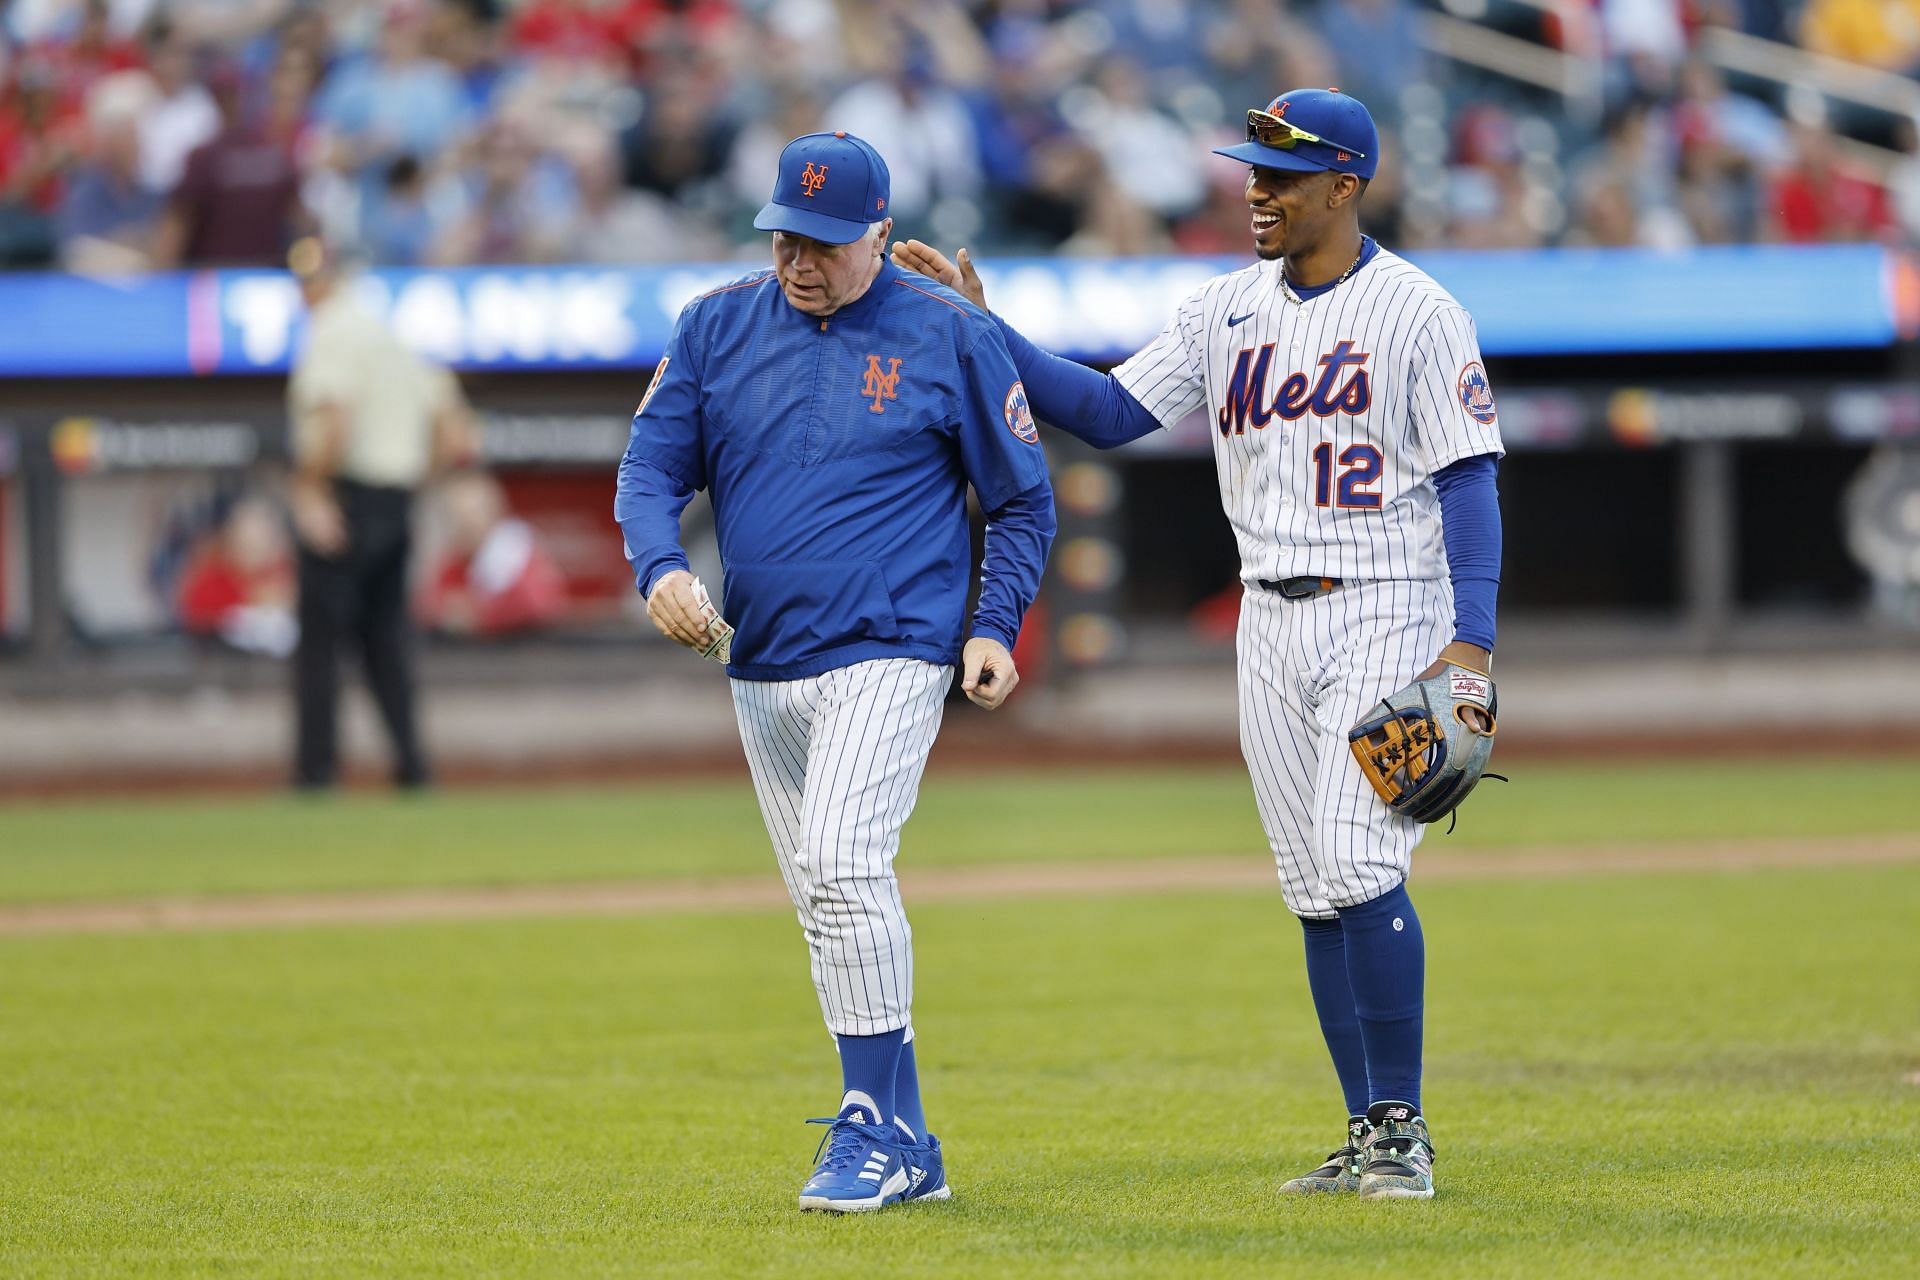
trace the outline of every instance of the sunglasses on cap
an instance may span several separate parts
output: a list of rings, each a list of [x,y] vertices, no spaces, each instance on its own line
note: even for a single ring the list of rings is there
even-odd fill
[[[1318,144],[1348,154],[1357,159],[1367,158],[1365,152],[1300,128],[1266,110],[1250,109],[1247,118],[1247,139],[1280,150],[1290,150],[1302,142]]]

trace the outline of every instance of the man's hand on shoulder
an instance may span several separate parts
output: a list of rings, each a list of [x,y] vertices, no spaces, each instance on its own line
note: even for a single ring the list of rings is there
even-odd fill
[[[959,249],[957,264],[933,247],[915,238],[902,242],[895,242],[891,250],[892,261],[897,267],[924,275],[958,292],[984,311],[988,310],[983,285],[966,248]]]
[[[1019,682],[1019,676],[1010,652],[997,640],[984,636],[975,636],[966,642],[963,652],[962,690],[971,702],[989,711],[997,709],[1012,692]]]

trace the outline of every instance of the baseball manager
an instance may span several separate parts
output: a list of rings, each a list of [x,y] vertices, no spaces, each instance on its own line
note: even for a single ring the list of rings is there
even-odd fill
[[[854,1211],[950,1195],[940,1149],[922,1112],[913,1039],[911,935],[892,866],[958,664],[967,697],[992,710],[1018,681],[1010,650],[1037,589],[1055,525],[1048,472],[1024,389],[996,324],[956,293],[887,262],[889,170],[870,144],[841,132],[798,137],[781,152],[773,195],[754,223],[772,234],[773,264],[688,304],[635,417],[619,472],[616,515],[648,614],[663,635],[727,665],[740,733],[762,812],[807,943],[821,1008],[839,1047],[843,1094],[799,1202],[803,1209]],[[679,517],[696,489],[710,494],[726,576],[718,608],[691,573],[679,539]],[[989,521],[971,628],[963,614],[973,570],[966,497],[970,485]]]

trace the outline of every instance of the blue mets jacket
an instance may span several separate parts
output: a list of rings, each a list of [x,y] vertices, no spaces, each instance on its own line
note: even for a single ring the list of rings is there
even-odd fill
[[[697,298],[681,313],[665,357],[635,414],[619,472],[615,512],[640,592],[649,596],[659,576],[689,564],[679,542],[679,517],[696,489],[710,493],[725,570],[722,615],[736,628],[728,674],[744,680],[795,680],[874,658],[905,657],[949,665],[959,658],[972,561],[965,497],[970,483],[989,522],[973,631],[1011,647],[1038,587],[1055,528],[1051,485],[1027,397],[995,323],[956,294],[887,262],[864,295],[823,320],[791,307],[769,269]]]

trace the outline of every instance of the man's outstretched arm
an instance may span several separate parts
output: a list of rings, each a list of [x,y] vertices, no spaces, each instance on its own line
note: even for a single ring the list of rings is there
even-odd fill
[[[1164,425],[1111,374],[1100,373],[1041,349],[1009,325],[1002,316],[993,315],[1027,392],[1031,406],[1038,417],[1099,449],[1114,448],[1147,435]],[[988,314],[983,285],[965,248],[959,250],[957,263],[923,242],[911,240],[894,244],[891,257],[897,266],[923,274],[961,293]]]

